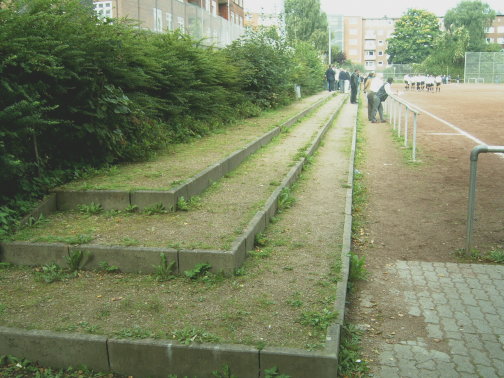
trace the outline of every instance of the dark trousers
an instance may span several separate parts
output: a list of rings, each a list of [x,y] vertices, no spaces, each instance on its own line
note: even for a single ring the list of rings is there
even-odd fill
[[[357,93],[357,89],[359,89],[355,86],[351,86],[351,91],[350,102],[353,103],[357,103],[357,98],[356,100]]]

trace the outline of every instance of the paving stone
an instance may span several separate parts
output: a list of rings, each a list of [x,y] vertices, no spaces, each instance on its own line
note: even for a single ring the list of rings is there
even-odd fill
[[[456,368],[457,371],[462,372],[473,373],[475,372],[475,368],[468,358],[466,356],[454,355],[453,354],[452,359],[455,364]]]
[[[444,336],[444,334],[438,324],[427,324],[426,327],[428,337],[431,338],[442,339]]]
[[[477,372],[481,377],[488,378],[499,378],[499,375],[498,375],[493,367],[481,365],[476,364],[476,368]]]

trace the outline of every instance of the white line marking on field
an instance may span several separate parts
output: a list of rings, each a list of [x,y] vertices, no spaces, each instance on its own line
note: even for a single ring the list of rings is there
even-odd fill
[[[419,107],[415,105],[414,106],[423,113],[428,115],[437,120],[443,123],[459,133],[464,136],[473,141],[479,145],[486,145],[488,144],[475,137],[459,127],[452,124],[451,123],[440,118],[431,113],[426,111]],[[504,154],[502,153],[496,153],[499,157],[504,159]]]
[[[432,133],[425,133],[425,134],[429,135],[433,135],[450,136],[463,136],[463,134],[457,133],[436,133],[430,132]]]

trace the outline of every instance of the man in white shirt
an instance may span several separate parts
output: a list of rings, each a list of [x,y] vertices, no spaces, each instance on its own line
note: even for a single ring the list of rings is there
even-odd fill
[[[382,102],[384,102],[388,96],[388,95],[392,95],[391,84],[393,82],[393,78],[388,78],[386,83],[383,84],[383,81],[380,79],[375,82],[376,77],[371,84],[370,89],[374,94],[374,97],[372,101],[373,105],[373,108],[371,116],[371,123],[377,123],[376,116],[377,111],[380,117],[380,122],[386,122],[383,115],[383,107]]]

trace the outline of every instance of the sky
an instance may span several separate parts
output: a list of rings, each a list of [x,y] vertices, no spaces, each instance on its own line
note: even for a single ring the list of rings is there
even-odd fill
[[[455,7],[461,0],[320,0],[323,11],[329,14],[342,14],[346,16],[381,17],[385,16],[392,17],[401,17],[409,8],[424,9],[433,13],[437,16],[444,16],[447,10]],[[244,6],[246,11],[270,13],[282,12],[282,8],[283,0],[244,0]],[[504,0],[485,0],[488,5],[499,14],[504,14]]]

